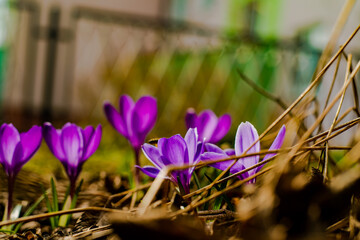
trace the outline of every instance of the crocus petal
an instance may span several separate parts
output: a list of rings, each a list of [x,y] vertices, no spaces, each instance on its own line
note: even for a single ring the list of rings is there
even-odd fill
[[[134,103],[131,97],[127,95],[122,95],[119,100],[119,112],[125,127],[126,128],[127,136],[128,137],[132,136],[134,134],[132,133],[133,129],[131,127],[131,121],[133,113],[134,105]]]
[[[123,120],[120,115],[114,107],[109,103],[105,103],[104,106],[105,115],[112,126],[121,134],[127,138],[128,136],[127,128]]]
[[[60,138],[61,145],[68,165],[76,167],[78,166],[82,157],[83,151],[83,145],[84,147],[83,138],[80,129],[75,124],[71,124],[63,127],[62,132]]]
[[[217,126],[213,132],[211,139],[209,139],[209,142],[213,143],[217,143],[219,141],[226,135],[229,130],[231,126],[231,116],[228,114],[224,114],[226,115],[221,116],[218,120]]]
[[[280,148],[282,145],[285,137],[286,129],[285,125],[283,125],[277,135],[275,139],[269,149],[270,150],[275,150],[280,149]],[[276,155],[276,153],[269,153],[271,154],[267,154],[263,159],[263,161],[264,161]],[[261,168],[265,165],[262,165],[256,168],[256,170],[257,172],[261,170]]]
[[[86,127],[84,128],[86,129],[81,129],[81,131],[83,138],[84,146],[88,145],[88,144],[90,141],[93,135],[95,130],[93,126],[88,126]]]
[[[207,152],[201,155],[201,159],[202,161],[217,160],[225,159],[229,157],[229,156],[224,153],[221,153]],[[211,164],[212,167],[219,169],[223,171],[227,169],[234,161],[235,160],[227,160],[229,161],[224,161]],[[240,160],[238,160],[232,167],[229,171],[233,174],[238,172],[244,169],[245,168]]]
[[[64,161],[65,157],[60,141],[60,131],[58,131],[49,123],[45,123],[43,129],[43,134],[45,141],[47,144],[49,148],[56,158],[57,158],[61,161]]]
[[[187,154],[185,154],[184,163],[185,164],[192,164],[197,151],[197,132],[196,128],[190,128],[187,132],[184,139],[186,143],[187,149]]]
[[[198,115],[197,125],[199,137],[200,142],[201,141],[209,141],[211,138],[214,131],[217,126],[217,118],[215,114],[210,110],[204,110],[206,111],[201,112],[199,116]]]
[[[1,144],[0,148],[0,152],[2,160],[2,162],[7,162],[8,165],[11,166],[13,165],[13,157],[15,149],[17,145],[20,141],[20,135],[16,128],[11,124],[3,124],[0,134],[0,144]]]
[[[21,143],[22,142],[18,142],[18,143],[15,148],[13,157],[12,161],[12,165],[10,169],[7,170],[8,175],[17,175],[19,171],[20,171],[22,167],[27,161],[21,161],[21,160],[23,157],[24,152],[23,151],[23,147]]]
[[[229,156],[234,156],[235,154],[235,150],[233,149],[225,149],[224,152]]]
[[[189,129],[189,128],[193,128],[197,127],[197,116],[194,109],[193,108],[189,108],[187,111],[185,118],[186,127]]]
[[[82,160],[83,161],[87,160],[97,149],[100,143],[102,134],[102,129],[101,125],[98,125],[96,129],[94,131],[92,126],[88,126],[83,132],[84,140],[84,151],[83,155]],[[90,133],[93,133],[89,136],[86,135]],[[91,130],[86,130],[89,129]]]
[[[259,137],[257,131],[251,123],[247,122],[240,124],[237,131],[235,141],[235,152],[237,156],[238,156],[244,153],[250,146],[254,144],[254,142],[258,140]],[[248,157],[238,160],[241,161],[246,168],[253,166],[259,162],[259,156],[251,156],[253,157]],[[259,140],[251,149],[246,152],[247,153],[255,153],[260,151],[260,145]],[[254,174],[257,170],[255,169],[249,171],[250,175]]]
[[[204,142],[202,142],[198,141],[197,146],[196,153],[194,157],[194,161],[193,164],[195,164],[200,160],[200,156],[203,152],[204,154],[204,144],[205,146]]]
[[[245,172],[240,175],[236,176],[240,179],[243,180],[247,178],[251,175],[249,172],[250,171],[246,172]],[[231,174],[234,174],[239,172],[245,169],[244,165],[243,167],[242,165],[242,169],[233,169],[233,167],[230,171]],[[255,179],[251,180],[250,179],[249,183],[255,183]]]
[[[213,152],[215,153],[224,154],[224,152],[221,148],[214,144],[210,143],[206,143],[205,146],[205,150],[208,152]]]
[[[139,169],[145,174],[153,178],[156,178],[160,171],[160,170],[156,168],[151,166],[147,166],[141,167],[137,165],[134,166]]]
[[[137,135],[136,136],[138,141],[138,145],[141,145],[144,141],[146,136],[149,132],[154,126],[156,121],[157,115],[157,106],[156,99],[150,96],[144,96],[137,101],[135,105],[133,113],[131,127],[132,125],[133,133]]]
[[[167,139],[165,138],[161,141],[158,142],[158,147],[160,150],[161,155],[168,160],[171,164],[176,165],[182,165],[184,164],[184,160],[186,145],[185,141],[180,135],[176,135]]]
[[[212,152],[206,152],[202,154],[200,159],[202,160],[200,161],[218,160],[223,159],[229,157],[225,154],[218,153]],[[221,170],[225,170],[229,165],[229,161],[225,161],[227,162],[220,162],[212,164],[210,165],[216,168]]]
[[[27,162],[34,154],[39,148],[41,144],[42,136],[42,128],[39,126],[34,125],[29,131],[20,134],[21,141],[23,153],[22,162]]]
[[[166,163],[163,162],[161,158],[161,153],[160,155],[159,149],[154,146],[150,144],[145,143],[142,147],[142,148],[144,154],[147,158],[149,160],[159,169],[162,169],[165,165]]]
[[[173,171],[171,175],[172,175],[172,179],[171,180],[176,183],[179,187],[180,183],[184,190],[184,193],[187,194],[190,192],[190,186],[191,174],[188,174],[184,171],[178,170],[180,171]]]
[[[282,145],[285,137],[286,129],[285,125],[283,125],[277,135],[271,146],[270,146],[269,150],[275,150],[280,149],[280,148]],[[265,160],[272,157],[276,155],[276,153],[270,153],[266,155],[263,160]]]

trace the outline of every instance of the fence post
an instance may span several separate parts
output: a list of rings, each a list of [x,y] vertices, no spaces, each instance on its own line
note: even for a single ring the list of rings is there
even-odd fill
[[[54,81],[56,67],[57,49],[58,46],[60,29],[59,30],[60,16],[60,8],[55,7],[50,10],[49,27],[46,36],[48,43],[46,53],[46,58],[45,75],[44,79],[45,81],[44,85],[43,104],[42,116],[41,117],[43,121],[52,121],[52,105]]]

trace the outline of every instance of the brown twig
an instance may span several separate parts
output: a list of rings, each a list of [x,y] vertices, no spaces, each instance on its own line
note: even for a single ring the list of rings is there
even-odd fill
[[[108,199],[105,205],[105,206],[109,206],[110,202],[115,198],[116,198],[127,195],[127,194],[132,193],[134,192],[143,190],[150,187],[152,183],[152,182],[145,184],[141,186],[137,187],[133,189],[128,190],[117,194],[111,195]]]
[[[243,81],[253,88],[256,91],[265,97],[271,100],[276,103],[284,110],[286,110],[288,107],[281,98],[278,97],[267,91],[266,90],[259,86],[247,76],[241,71],[238,69],[237,68],[237,72]]]
[[[204,199],[200,200],[197,200],[202,197],[200,196],[183,209],[177,211],[177,212],[169,214],[169,217],[174,217],[182,214],[186,212],[190,211],[203,204],[225,193],[233,190],[239,187],[249,181],[273,169],[273,167],[271,166],[243,180],[240,180],[236,182],[222,190],[214,193],[208,197]]]
[[[84,208],[79,208],[54,212],[41,214],[36,215],[27,217],[19,218],[15,220],[4,221],[0,222],[0,227],[14,224],[21,223],[38,220],[40,219],[53,217],[54,216],[77,213],[79,212],[92,211],[108,212],[115,213],[127,214],[130,212],[126,211],[123,211],[114,209],[97,207],[88,207]]]

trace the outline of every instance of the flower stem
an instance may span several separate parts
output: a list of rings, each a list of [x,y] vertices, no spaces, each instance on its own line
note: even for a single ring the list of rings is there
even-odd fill
[[[139,186],[140,186],[141,179],[140,178],[140,170],[137,168],[135,166],[136,165],[140,166],[140,161],[139,156],[140,152],[140,148],[138,148],[134,147],[135,163],[134,168],[133,170],[134,174],[134,178],[135,188]],[[130,205],[130,209],[132,209],[135,205],[137,197],[137,192],[135,192],[132,196],[131,202]]]
[[[14,183],[15,177],[13,176],[9,176],[8,179],[8,196],[7,213],[7,220],[10,220],[11,210],[12,212],[12,205],[13,197]]]
[[[75,192],[76,188],[76,179],[74,180],[70,180],[70,191],[69,193],[71,201],[74,197]]]
[[[135,165],[141,166],[140,165],[140,148],[134,148],[135,161],[134,170],[134,174],[135,186],[139,186],[141,181],[140,174],[140,169],[136,168]]]

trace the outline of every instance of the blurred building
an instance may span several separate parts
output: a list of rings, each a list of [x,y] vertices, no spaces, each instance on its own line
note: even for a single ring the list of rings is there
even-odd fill
[[[1,61],[3,118],[7,121],[13,121],[27,125],[33,122],[52,121],[85,120],[102,118],[102,106],[104,99],[116,104],[119,95],[126,93],[136,98],[143,94],[150,94],[159,98],[159,124],[173,129],[183,120],[184,110],[188,107],[194,107],[199,111],[210,107],[218,113],[230,112],[234,117],[234,123],[250,119],[263,126],[267,124],[263,116],[271,117],[272,111],[268,114],[268,103],[239,79],[236,70],[240,69],[266,89],[283,93],[283,97],[291,99],[310,79],[321,50],[326,43],[343,2],[332,0],[311,1],[279,0],[270,1],[228,0],[198,0],[194,1],[176,0],[48,0],[38,1],[22,0],[8,1],[0,0],[0,25]],[[345,28],[342,41],[359,23],[360,8],[356,6]],[[351,48],[358,52],[360,44],[353,44]],[[159,135],[167,131],[159,129]],[[325,4],[327,11],[323,11]]]

